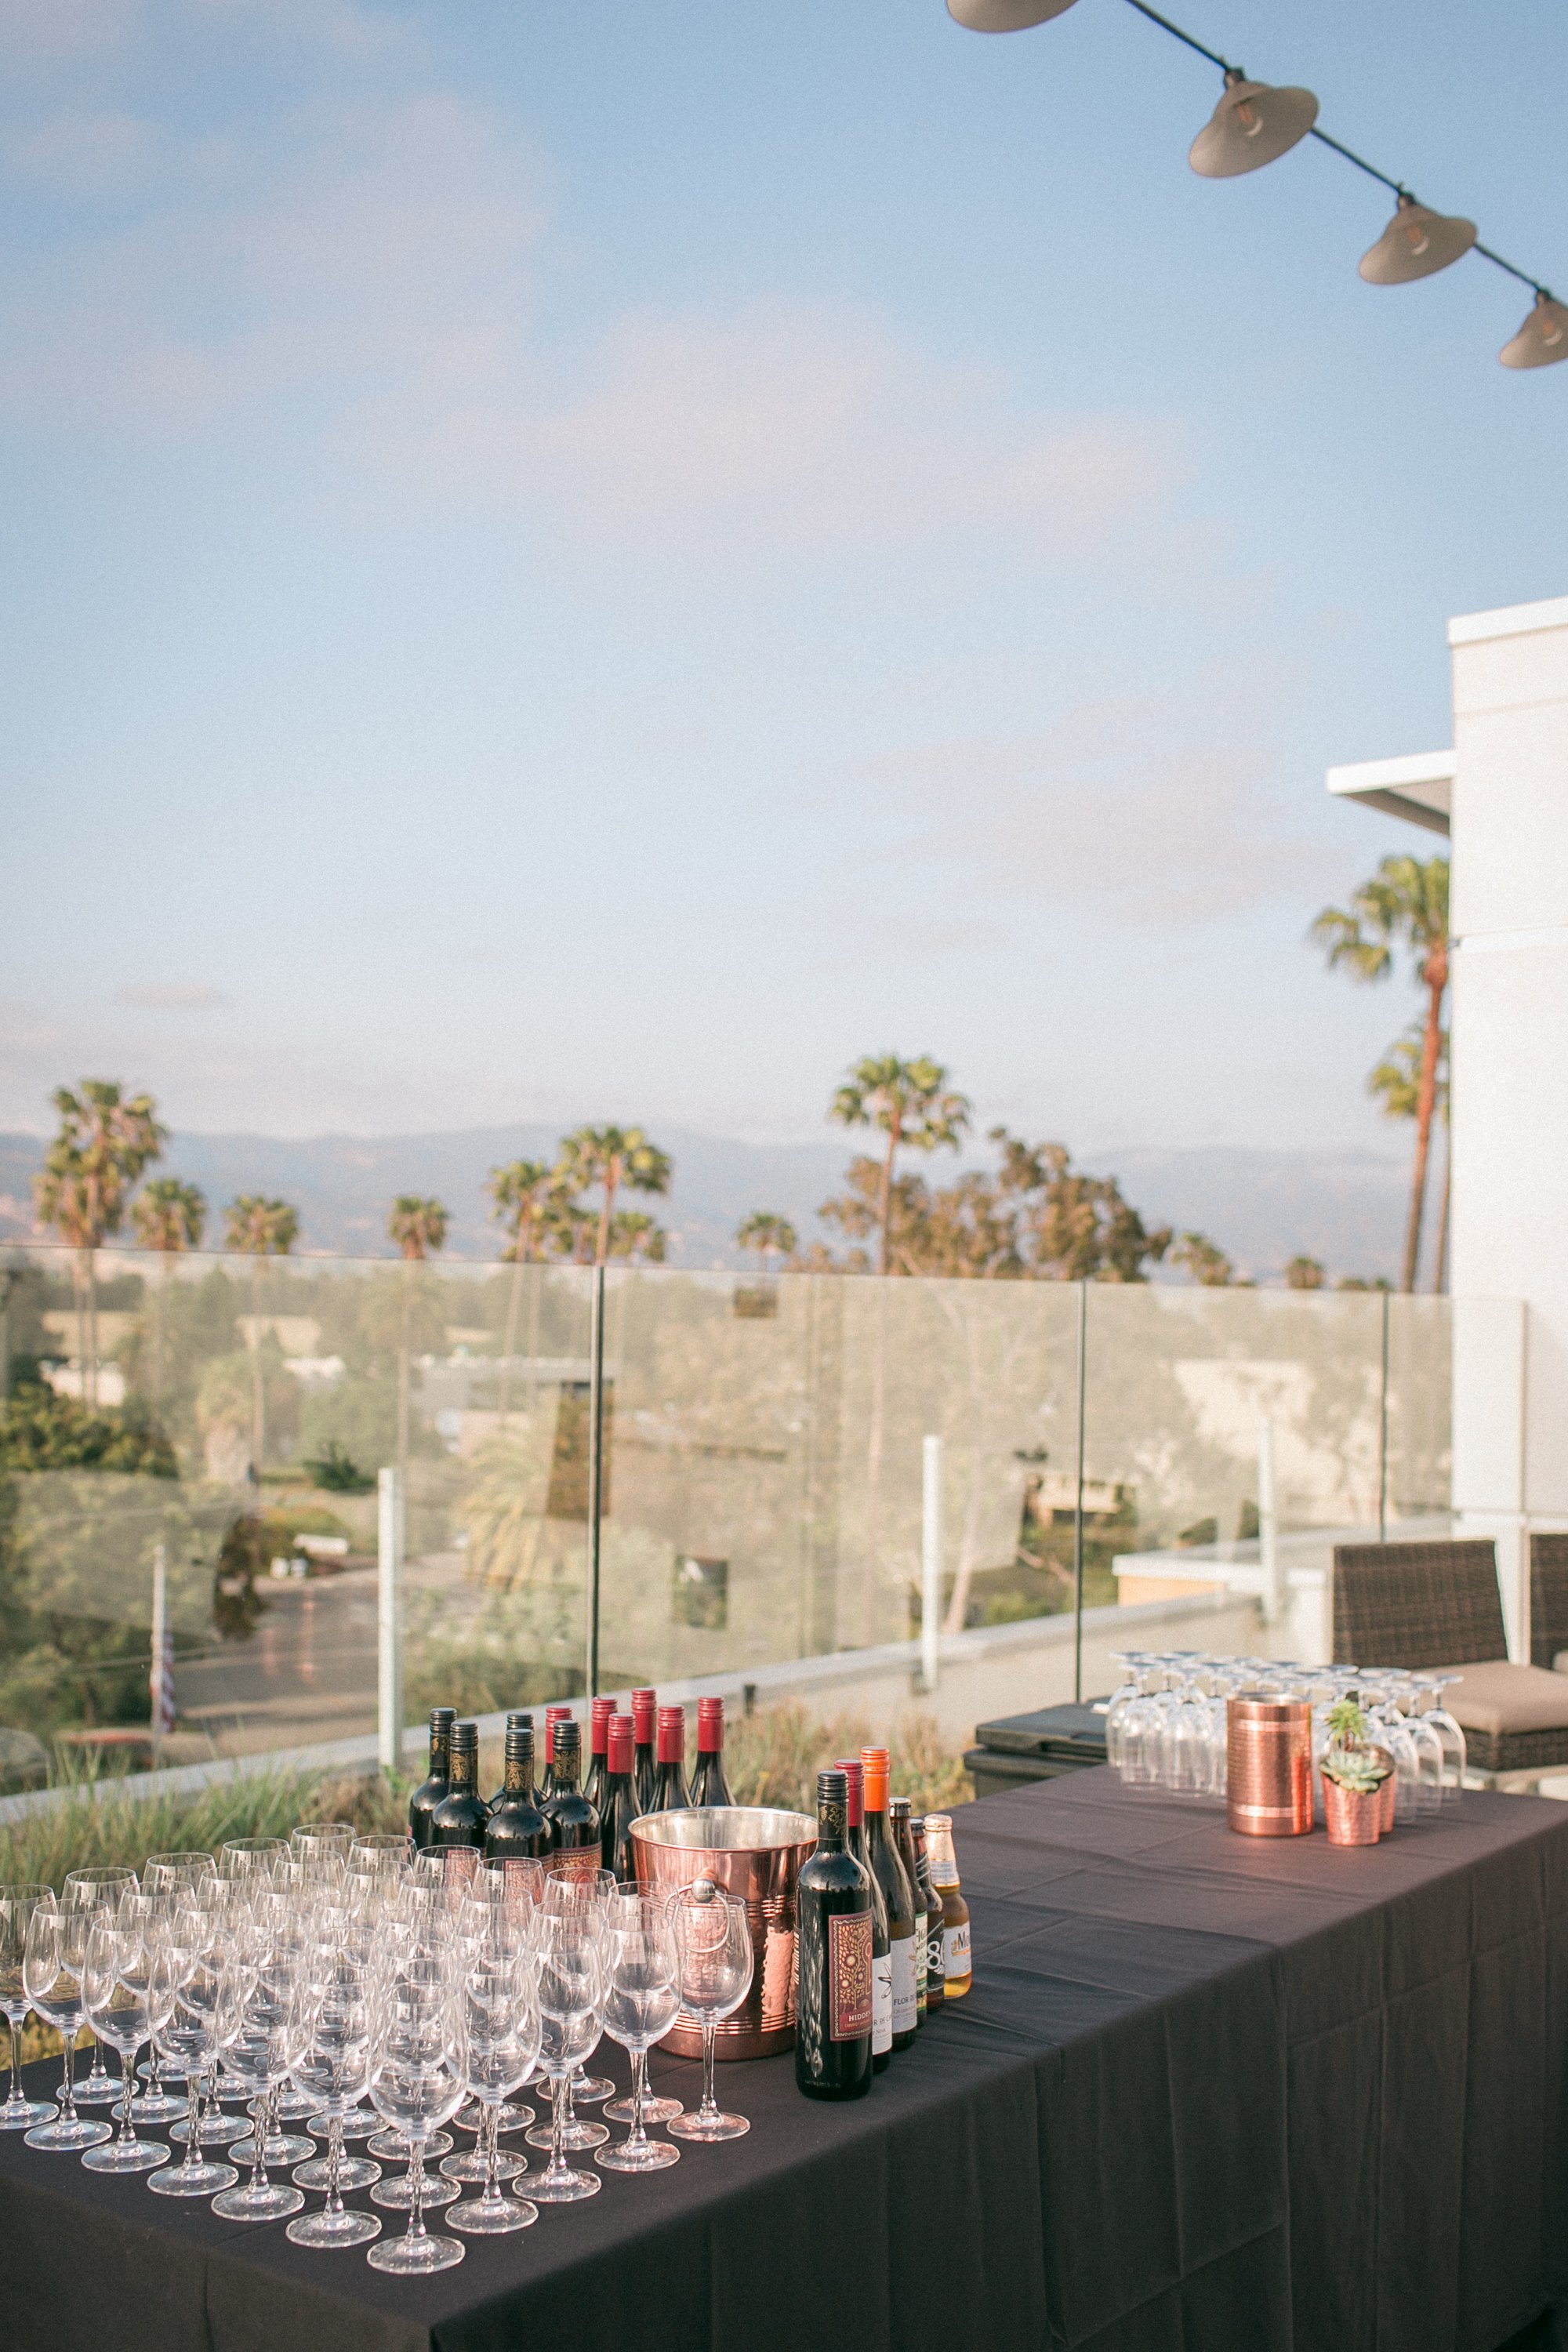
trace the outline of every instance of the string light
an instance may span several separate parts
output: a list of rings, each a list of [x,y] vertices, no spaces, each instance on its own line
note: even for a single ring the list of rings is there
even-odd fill
[[[1236,177],[1275,161],[1309,136],[1394,194],[1395,214],[1358,267],[1364,282],[1379,286],[1406,284],[1434,274],[1472,251],[1533,291],[1533,306],[1516,333],[1498,355],[1510,369],[1535,368],[1568,359],[1568,308],[1543,285],[1480,241],[1473,221],[1442,215],[1417,201],[1412,191],[1334,138],[1317,124],[1318,100],[1308,89],[1251,82],[1239,68],[1142,0],[1127,0],[1139,14],[1216,67],[1225,78],[1225,89],[1211,119],[1193,142],[1188,163],[1201,177]],[[950,15],[965,28],[992,35],[1027,29],[1063,15],[1076,0],[946,0]]]

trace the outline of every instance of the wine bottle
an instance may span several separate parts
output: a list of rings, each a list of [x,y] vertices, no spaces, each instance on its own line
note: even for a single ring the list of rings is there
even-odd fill
[[[932,1885],[942,1899],[943,1916],[944,2001],[961,1999],[970,1991],[972,1983],[971,1923],[969,1908],[960,1891],[960,1880],[953,1847],[951,1816],[944,1814],[928,1814],[924,1819]]]
[[[553,1756],[555,1726],[561,1721],[572,1718],[572,1710],[567,1705],[554,1705],[544,1709],[544,1754],[540,1792],[542,1801],[554,1791]]]
[[[927,1994],[928,2018],[941,2009],[944,1996],[943,1949],[943,1914],[942,1901],[931,1880],[924,1822],[917,1816],[911,1820],[911,1832],[917,1865],[919,1892],[924,1904],[927,1941]]]
[[[595,1696],[592,1702],[590,1729],[590,1760],[583,1791],[603,1815],[605,1783],[607,1773],[607,1724],[615,1710],[613,1698]]]
[[[492,1807],[485,1834],[486,1858],[541,1858],[548,1855],[551,1845],[551,1827],[540,1808],[533,1792],[533,1731],[531,1718],[509,1717],[505,1741],[505,1776],[503,1789]]]
[[[416,1849],[423,1850],[430,1843],[430,1824],[434,1812],[447,1792],[449,1775],[449,1741],[457,1712],[449,1707],[434,1707],[429,1714],[429,1767],[427,1778],[415,1791],[409,1803],[409,1831]]]
[[[887,1748],[868,1747],[861,1749],[868,1854],[871,1872],[879,1880],[887,1903],[892,1982],[892,2051],[896,2053],[910,2046],[917,2030],[914,1901],[904,1868],[888,1827],[889,1759]]]
[[[477,1722],[461,1720],[453,1724],[450,1736],[448,1791],[432,1815],[430,1837],[431,1849],[469,1849],[476,1853],[482,1851],[490,1810],[478,1790],[479,1737]]]
[[[647,1686],[632,1692],[632,1711],[634,1722],[634,1775],[637,1801],[644,1813],[653,1811],[653,1795],[657,1767],[656,1742],[658,1706],[657,1690]]]
[[[867,1872],[872,1897],[873,1919],[873,2008],[872,2049],[873,2072],[883,2073],[890,2063],[892,2026],[892,1971],[887,1904],[879,1881],[871,1871],[864,1822],[862,1763],[858,1758],[838,1759],[836,1769],[844,1772],[847,1782],[848,1849]]]
[[[689,1801],[684,1774],[685,1728],[684,1708],[678,1706],[660,1706],[658,1711],[658,1762],[653,1798],[648,1809],[652,1812],[686,1809]]]
[[[810,2097],[841,2100],[864,2095],[871,2084],[872,1910],[868,1875],[847,1847],[847,1782],[842,1771],[827,1770],[817,1778],[818,1843],[800,1870],[796,1888],[797,2000],[795,2075],[798,2089]]]
[[[698,1700],[697,1761],[690,1784],[689,1801],[693,1807],[730,1807],[733,1803],[723,1769],[724,1717],[723,1701],[719,1697],[704,1697]]]
[[[531,1788],[533,1716],[530,1710],[509,1711],[506,1717],[505,1730],[509,1736],[514,1729],[526,1728],[530,1735],[530,1784]],[[506,1792],[504,1779],[502,1788],[497,1791],[490,1801],[492,1813],[500,1804]]]
[[[910,1802],[906,1797],[890,1797],[888,1809],[889,1832],[902,1864],[910,1891],[916,1975],[916,2028],[923,2026],[927,2021],[928,1958],[925,1906],[921,1891],[910,1829]]]
[[[637,1883],[637,1874],[629,1837],[631,1823],[639,1817],[636,1794],[634,1767],[634,1723],[630,1714],[615,1714],[609,1718],[605,1792],[602,1819],[603,1867],[611,1870],[620,1884]]]
[[[577,1786],[582,1748],[580,1726],[567,1714],[554,1727],[553,1791],[543,1799],[540,1809],[552,1827],[548,1868],[559,1874],[592,1876],[602,1866],[600,1815]]]

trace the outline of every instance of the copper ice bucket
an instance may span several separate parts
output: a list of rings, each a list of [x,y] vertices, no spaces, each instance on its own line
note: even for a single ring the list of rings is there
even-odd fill
[[[716,2057],[732,2060],[768,2056],[793,2047],[795,2023],[795,1894],[800,1864],[816,1846],[816,1823],[809,1815],[781,1810],[737,1807],[689,1809],[641,1817],[631,1825],[630,1839],[637,1878],[665,1895],[704,1877],[745,1903],[755,1960],[752,1984],[740,2008],[716,2026]],[[701,2054],[700,2022],[684,2010],[660,2046],[689,2058]]]
[[[1227,1701],[1227,1817],[1230,1829],[1252,1836],[1298,1836],[1312,1830],[1313,1815],[1310,1704],[1272,1689],[1252,1688],[1233,1695]]]

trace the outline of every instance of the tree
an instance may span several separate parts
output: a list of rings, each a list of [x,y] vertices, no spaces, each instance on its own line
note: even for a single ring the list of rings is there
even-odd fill
[[[1380,1100],[1385,1116],[1392,1118],[1418,1118],[1425,1051],[1423,1024],[1418,1021],[1389,1047],[1384,1058],[1368,1076],[1368,1091]],[[1437,1249],[1432,1286],[1435,1295],[1445,1288],[1448,1234],[1450,1176],[1449,1154],[1446,1153]],[[1440,1035],[1433,1109],[1447,1131],[1449,1119],[1448,1033],[1446,1026]]]
[[[1234,1278],[1234,1264],[1218,1246],[1203,1234],[1188,1231],[1178,1237],[1169,1252],[1172,1263],[1186,1268],[1194,1283],[1203,1286],[1229,1287]]]
[[[668,1238],[666,1231],[646,1212],[624,1211],[616,1213],[610,1231],[608,1248],[610,1256],[634,1262],[664,1263]]]
[[[1146,1228],[1141,1214],[1125,1200],[1114,1177],[1095,1178],[1072,1169],[1068,1148],[1050,1142],[1030,1147],[1000,1126],[990,1132],[1001,1150],[1000,1190],[1018,1202],[1021,1212],[1020,1257],[1023,1270],[1038,1277],[1072,1281],[1144,1282],[1146,1264],[1163,1260],[1172,1244],[1171,1227]]]
[[[888,1138],[882,1159],[877,1202],[877,1228],[879,1237],[879,1273],[891,1272],[890,1220],[896,1155],[902,1145],[928,1152],[938,1148],[957,1149],[971,1122],[971,1105],[965,1097],[948,1088],[948,1070],[927,1055],[907,1062],[892,1055],[862,1057],[836,1092],[828,1113],[831,1119],[845,1126],[879,1128]]]
[[[1304,1254],[1298,1254],[1287,1262],[1283,1272],[1288,1288],[1300,1291],[1318,1291],[1325,1287],[1325,1270],[1321,1261]]]
[[[484,1187],[492,1203],[491,1214],[511,1236],[500,1254],[504,1262],[510,1262],[514,1269],[509,1293],[499,1407],[503,1414],[509,1411],[511,1368],[515,1353],[522,1281],[521,1268],[538,1255],[546,1220],[561,1182],[559,1171],[542,1161],[519,1160],[491,1169]]]
[[[574,1193],[598,1187],[601,1192],[593,1263],[604,1265],[611,1254],[611,1241],[616,1193],[623,1188],[647,1195],[668,1194],[673,1173],[673,1160],[648,1139],[641,1128],[584,1128],[563,1139],[560,1164],[562,1176]]]
[[[34,1184],[35,1208],[42,1224],[54,1226],[77,1254],[73,1267],[84,1400],[96,1404],[98,1390],[98,1346],[95,1254],[106,1237],[121,1228],[129,1197],[145,1168],[161,1155],[168,1133],[157,1121],[155,1102],[148,1093],[127,1097],[120,1082],[84,1079],[78,1091],[61,1087],[51,1098],[61,1123]]]
[[[163,1287],[171,1276],[174,1256],[199,1246],[205,1228],[206,1201],[200,1188],[172,1176],[154,1179],[144,1185],[132,1204],[132,1217],[141,1246],[161,1255],[161,1279],[153,1298],[153,1392],[155,1401],[162,1395],[163,1340]]]
[[[259,1273],[264,1258],[289,1255],[299,1234],[298,1212],[283,1200],[257,1195],[239,1196],[225,1212],[226,1245],[230,1250],[250,1256],[252,1388],[252,1476],[259,1481],[265,1442],[265,1399],[261,1324],[259,1313]]]
[[[1312,937],[1324,947],[1331,970],[1343,967],[1354,979],[1371,983],[1387,977],[1394,969],[1395,946],[1405,944],[1411,955],[1416,979],[1427,995],[1421,1026],[1419,1065],[1414,1073],[1416,1138],[1401,1284],[1403,1292],[1414,1291],[1418,1269],[1432,1122],[1436,1105],[1443,1042],[1443,1005],[1449,975],[1448,936],[1449,862],[1441,856],[1423,862],[1406,854],[1384,857],[1375,876],[1354,892],[1348,909],[1325,908],[1312,927]]]
[[[443,1248],[448,1227],[448,1212],[437,1198],[405,1195],[395,1197],[388,1225],[389,1237],[398,1244],[405,1262],[398,1366],[397,1455],[400,1467],[407,1466],[411,1377],[410,1360],[413,1266]]]
[[[758,1253],[763,1277],[768,1274],[770,1256],[775,1252],[785,1257],[794,1256],[799,1244],[796,1230],[787,1218],[776,1213],[754,1212],[745,1218],[736,1231],[735,1240],[739,1248]]]

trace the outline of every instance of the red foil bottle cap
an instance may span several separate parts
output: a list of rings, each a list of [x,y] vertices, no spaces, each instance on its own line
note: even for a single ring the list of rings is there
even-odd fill
[[[658,1762],[683,1763],[685,1749],[685,1712],[680,1706],[660,1706],[658,1712]]]
[[[867,1813],[885,1812],[888,1805],[889,1769],[889,1751],[884,1748],[864,1747],[861,1750],[865,1810]]]
[[[560,1720],[571,1717],[572,1710],[568,1706],[557,1705],[545,1707],[544,1712],[544,1735],[545,1755],[547,1762],[552,1762],[554,1751],[554,1726]]]
[[[698,1752],[721,1752],[724,1738],[724,1714],[722,1698],[704,1698],[698,1700]]]
[[[608,1769],[613,1774],[628,1774],[633,1768],[635,1730],[633,1717],[626,1714],[612,1714],[607,1722],[607,1751]]]
[[[596,1756],[607,1754],[607,1726],[615,1711],[614,1699],[597,1697],[593,1700],[591,1728],[591,1753]]]
[[[847,1826],[852,1830],[862,1826],[864,1799],[862,1766],[858,1759],[838,1759],[834,1769],[845,1773],[847,1784]]]
[[[657,1691],[650,1689],[638,1689],[632,1693],[632,1712],[637,1743],[644,1745],[651,1744],[654,1737],[657,1714]]]

